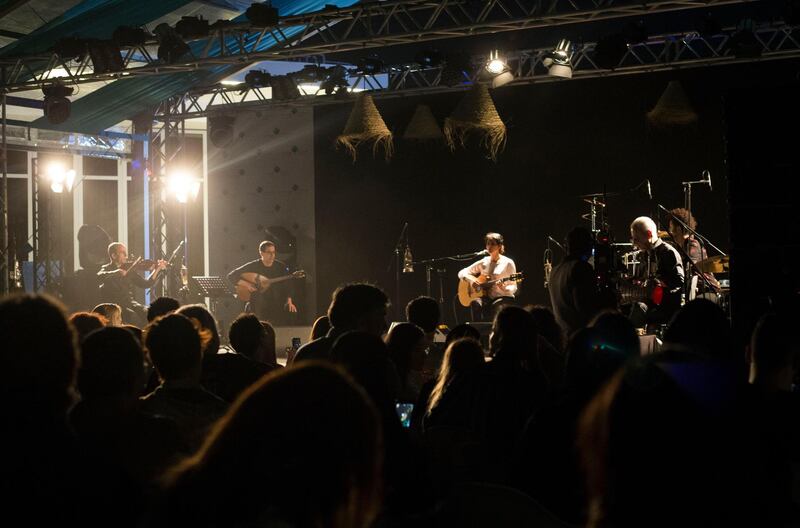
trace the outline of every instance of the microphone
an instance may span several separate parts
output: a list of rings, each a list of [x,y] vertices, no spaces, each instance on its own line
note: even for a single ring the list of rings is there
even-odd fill
[[[562,251],[566,252],[566,250],[563,245],[553,238],[553,237],[549,235],[548,234],[547,239],[557,245]]]
[[[551,249],[547,248],[544,253],[544,260],[543,264],[544,268],[544,288],[549,288],[550,276],[553,268],[552,263],[552,254]]]
[[[652,194],[651,183],[649,179],[646,180],[647,186],[647,191],[649,199],[652,200],[653,198]]]
[[[489,251],[485,249],[482,250],[474,253],[473,256],[484,256],[489,254]]]
[[[413,257],[409,246],[406,245],[404,253],[403,263],[403,267],[402,272],[405,273],[410,273],[414,272],[413,261]]]
[[[704,179],[703,183],[707,183],[710,191],[713,191],[710,172],[711,171],[705,170],[703,172]]]

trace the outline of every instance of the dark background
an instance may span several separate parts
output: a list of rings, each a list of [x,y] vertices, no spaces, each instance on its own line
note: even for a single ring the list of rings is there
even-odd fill
[[[508,129],[508,144],[495,164],[474,144],[451,153],[442,146],[423,146],[404,143],[400,137],[417,103],[429,104],[440,124],[451,113],[461,94],[377,100],[377,106],[395,137],[396,152],[390,163],[373,157],[365,148],[356,162],[332,147],[346,120],[352,105],[320,106],[315,109],[315,144],[319,313],[324,313],[331,292],[338,284],[355,280],[370,280],[383,287],[395,302],[394,274],[388,269],[402,224],[408,221],[411,247],[416,260],[481,250],[483,233],[496,230],[505,236],[507,253],[527,276],[520,291],[521,303],[545,303],[549,300],[543,285],[542,260],[548,234],[560,241],[573,226],[589,224],[580,218],[589,208],[578,196],[585,193],[625,191],[650,178],[655,201],[670,209],[684,204],[682,181],[702,179],[701,171],[711,171],[714,190],[695,185],[692,199],[700,231],[727,252],[730,246],[725,104],[728,93],[761,83],[792,83],[798,70],[796,61],[779,63],[732,66],[656,74],[505,87],[491,92],[498,110]],[[671,79],[680,79],[700,119],[697,125],[668,130],[652,129],[644,118]],[[609,223],[617,241],[628,242],[628,225],[634,217],[650,213],[658,221],[655,207],[643,189],[608,199]],[[425,291],[424,269],[417,268],[414,274],[402,276],[402,304]],[[445,319],[452,320],[451,300],[455,292],[457,271],[468,263],[450,263],[444,278]],[[740,97],[755,106],[765,101]],[[553,245],[557,263],[561,252]],[[432,292],[439,297],[436,282]]]

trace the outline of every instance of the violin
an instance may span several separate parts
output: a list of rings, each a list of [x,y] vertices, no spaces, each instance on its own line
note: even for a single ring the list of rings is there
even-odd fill
[[[130,258],[125,262],[121,264],[120,268],[125,270],[126,272],[133,271],[151,271],[155,268],[158,263],[157,261],[150,259],[143,259],[142,257],[138,257],[134,259]]]

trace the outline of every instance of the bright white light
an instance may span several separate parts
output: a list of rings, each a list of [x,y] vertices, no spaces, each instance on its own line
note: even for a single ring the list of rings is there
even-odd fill
[[[67,172],[61,163],[53,162],[47,166],[45,173],[47,179],[50,183],[51,190],[56,193],[63,193],[65,186],[65,182],[68,191],[70,191],[74,182],[75,175],[75,171],[71,169]]]
[[[51,186],[51,190],[55,193],[62,193],[64,189],[64,187],[63,183],[57,182],[52,182],[50,188]]]
[[[66,171],[65,177],[65,181],[66,185],[68,191],[71,191],[73,187],[75,181],[76,175],[76,173],[74,169],[69,169],[71,170]]]
[[[221,81],[221,85],[232,86],[242,84],[242,81],[240,81],[233,79],[226,79]]]
[[[502,73],[507,70],[507,66],[505,62],[499,55],[499,51],[496,50],[490,53],[489,59],[485,67],[488,72],[494,75],[498,75]]]
[[[60,78],[70,76],[66,69],[62,68],[53,68],[44,74],[44,79],[49,79]]]
[[[168,189],[171,194],[175,196],[176,200],[180,203],[188,203],[190,197],[194,199],[198,196],[200,188],[200,181],[191,178],[188,173],[182,171],[178,171],[169,176],[168,181]]]

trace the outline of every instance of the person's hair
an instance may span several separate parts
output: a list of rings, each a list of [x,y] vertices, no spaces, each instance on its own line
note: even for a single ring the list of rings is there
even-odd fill
[[[161,296],[151,302],[147,309],[147,321],[152,322],[155,318],[175,311],[180,308],[180,302],[176,299],[165,296]]]
[[[589,325],[594,331],[596,337],[601,340],[605,347],[611,349],[628,357],[632,357],[639,356],[641,352],[641,345],[640,340],[635,328],[628,317],[617,311],[611,310],[605,310],[595,316]]]
[[[317,318],[313,323],[310,335],[310,340],[312,341],[325,336],[330,330],[331,326],[330,321],[327,315],[325,315]]]
[[[204,341],[203,353],[209,355],[213,355],[218,352],[220,345],[220,338],[216,321],[214,317],[206,307],[205,305],[198,303],[184,306],[178,309],[176,312],[197,321],[200,325],[201,329],[206,330],[210,333],[210,338]]]
[[[107,319],[108,323],[106,324],[114,324],[114,320],[118,319],[121,325],[122,319],[122,310],[120,305],[113,303],[101,303],[94,307],[92,311],[99,314],[103,316]]]
[[[267,240],[263,241],[259,244],[259,253],[263,253],[266,249],[268,247],[276,247],[276,245],[273,241]]]
[[[81,359],[77,382],[78,389],[83,400],[106,401],[121,398],[137,398],[142,389],[144,374],[144,361],[143,352],[140,344],[131,332],[121,327],[105,327],[91,333],[81,345]]]
[[[376,310],[385,308],[389,301],[387,295],[380,289],[370,284],[362,283],[352,283],[341,286],[334,291],[328,311],[329,320],[332,326],[339,330],[350,330],[356,328],[361,318]]]
[[[230,327],[228,335],[230,343],[233,348],[236,352],[253,360],[265,334],[265,330],[258,318],[254,314],[242,313],[233,322]]]
[[[689,226],[692,229],[696,229],[697,225],[697,221],[691,213],[691,212],[684,208],[676,208],[669,211],[685,224]],[[683,227],[676,223],[675,223],[681,230],[685,229]]]
[[[453,340],[447,347],[437,376],[435,385],[429,398],[427,410],[428,414],[437,406],[449,384],[458,374],[482,367],[485,362],[483,350],[480,343],[475,339],[466,337]]]
[[[584,227],[575,227],[567,235],[566,241],[568,254],[576,256],[590,254],[594,244],[594,240],[590,231]]]
[[[422,329],[426,333],[434,332],[440,320],[440,308],[438,302],[433,298],[426,296],[420,296],[407,303],[405,311],[407,321],[416,325]]]
[[[529,370],[538,370],[538,330],[533,316],[522,308],[508,305],[502,307],[495,316],[492,327],[492,338],[490,344],[490,350],[495,359],[513,361]]]
[[[655,223],[651,218],[644,216],[640,216],[633,220],[630,227],[631,230],[636,231],[643,233],[650,230],[651,235],[649,239],[650,242],[655,242],[658,238],[658,231],[657,227]]]
[[[564,332],[556,320],[552,311],[548,306],[541,305],[526,306],[526,310],[532,315],[542,337],[559,352],[563,351],[564,347]]]
[[[463,323],[453,327],[447,335],[445,341],[445,346],[448,346],[452,342],[460,338],[470,338],[480,342],[481,336],[480,331],[474,326],[467,323]]]
[[[107,251],[109,259],[111,259],[117,252],[119,248],[124,247],[124,244],[120,242],[113,242],[108,245]]]
[[[259,359],[264,363],[271,365],[277,365],[276,334],[274,327],[267,321],[262,321],[260,321],[266,335],[266,350],[263,351],[263,356]]]
[[[387,414],[394,413],[394,405],[399,389],[399,381],[396,370],[388,355],[387,347],[381,338],[367,332],[357,331],[351,331],[343,334],[335,341],[331,349],[331,356],[332,360],[345,368],[350,374],[365,390],[380,411]]]
[[[566,360],[565,377],[566,385],[573,395],[587,399],[593,395],[616,373],[633,357],[629,352],[618,345],[605,339],[597,328],[587,327],[579,330],[571,335],[566,347]]]
[[[53,298],[39,295],[12,295],[0,301],[0,379],[0,406],[8,414],[25,414],[32,410],[63,415],[73,400],[75,375],[78,362],[75,334],[72,326],[68,323],[63,305]]]
[[[389,355],[396,368],[401,385],[405,385],[407,377],[411,369],[413,361],[413,355],[416,347],[425,337],[424,331],[413,323],[401,323],[394,326],[389,332],[386,337],[386,343]]]
[[[108,320],[101,314],[93,312],[87,312],[86,311],[73,313],[69,318],[69,322],[76,332],[79,343],[83,341],[88,334],[95,330],[102,328],[108,324]]]
[[[773,313],[763,315],[758,321],[751,336],[750,344],[752,359],[759,371],[776,372],[788,366],[796,365],[798,361],[798,349],[792,323],[787,317]]]
[[[184,314],[174,313],[159,318],[148,325],[144,331],[144,345],[155,368],[162,379],[166,381],[184,378],[200,366],[202,360],[201,337],[195,323]]]
[[[335,366],[309,361],[289,369],[282,369],[265,376],[246,390],[216,424],[198,452],[168,473],[166,495],[159,518],[164,525],[253,526],[274,521],[296,527],[368,528],[380,510],[382,491],[382,430],[378,413],[363,390],[344,372]]]
[[[131,332],[141,345],[143,341],[143,331],[140,327],[130,324],[123,324],[121,327]]]
[[[733,338],[730,324],[723,310],[716,304],[706,299],[693,299],[674,314],[664,334],[664,341],[666,346],[679,345],[707,355],[713,359],[731,359],[735,357],[733,347]]]
[[[503,236],[499,233],[494,232],[490,232],[485,234],[484,240],[484,244],[486,244],[490,241],[496,242],[500,247],[500,253],[503,254],[505,253],[504,240]]]

